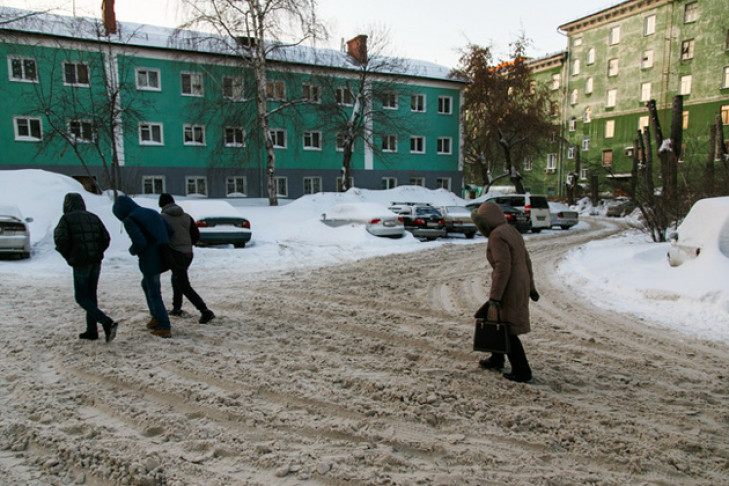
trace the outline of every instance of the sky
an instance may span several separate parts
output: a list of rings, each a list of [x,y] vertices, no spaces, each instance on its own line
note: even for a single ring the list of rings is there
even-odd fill
[[[557,31],[560,25],[619,3],[619,0],[562,0],[558,3],[539,0],[513,0],[507,3],[494,0],[421,0],[416,2],[400,0],[318,0],[319,17],[327,27],[330,37],[323,47],[339,48],[341,43],[375,27],[389,31],[390,40],[387,55],[430,61],[450,68],[457,67],[459,51],[470,43],[492,47],[497,60],[506,59],[510,43],[524,33],[534,44],[527,52],[532,58],[566,49],[566,37]],[[118,20],[174,27],[181,23],[177,0],[115,0],[115,8]],[[68,13],[75,11],[77,15],[99,17],[101,0],[0,0],[0,5],[34,9],[59,7]]]
[[[729,265],[729,198],[724,196],[712,209],[713,218],[699,217],[702,224],[692,224],[692,241],[704,245],[699,257],[672,268],[666,258],[669,243],[653,243],[645,233],[635,229],[607,239],[598,239],[571,251],[558,265],[557,272],[572,292],[600,307],[637,316],[636,325],[661,325],[695,337],[729,343],[729,289],[726,284]],[[321,214],[336,204],[366,202],[387,205],[392,200],[417,200],[439,205],[466,204],[464,200],[445,190],[432,190],[415,186],[402,186],[388,191],[353,189],[345,193],[321,193],[304,197],[277,207],[266,206],[261,200],[234,199],[236,209],[251,222],[252,238],[244,249],[224,248],[199,248],[195,250],[195,267],[210,279],[229,278],[245,281],[246,275],[324,266],[383,255],[418,251],[442,245],[484,245],[487,239],[479,235],[471,240],[460,235],[431,242],[420,242],[408,233],[401,239],[378,238],[367,233],[362,225],[328,226],[320,221]],[[112,215],[110,197],[86,193],[78,182],[68,177],[41,170],[2,171],[0,179],[0,204],[15,203],[26,217],[31,217],[32,257],[26,260],[0,260],[0,282],[4,274],[21,272],[30,282],[69,273],[65,262],[54,249],[51,233],[62,213],[62,201],[67,192],[82,192],[88,209],[101,217],[112,236],[112,244],[105,259],[137,275],[136,258],[128,254],[129,241],[118,220]],[[566,231],[556,229],[525,234],[525,239],[549,237]],[[158,210],[157,197],[136,197],[140,205]],[[590,205],[583,204],[582,221],[569,232],[585,229]],[[722,251],[718,238],[724,238]],[[175,196],[181,203],[186,198]]]

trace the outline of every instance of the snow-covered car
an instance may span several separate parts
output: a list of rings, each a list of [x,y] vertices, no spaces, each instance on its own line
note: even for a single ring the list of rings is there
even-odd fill
[[[219,245],[232,245],[237,248],[243,248],[251,240],[252,234],[250,222],[245,218],[229,203],[225,201],[209,200],[188,200],[177,202],[185,211],[193,217],[200,232],[200,239],[197,243],[198,246]]]
[[[566,230],[578,224],[579,220],[579,216],[577,211],[564,204],[556,202],[549,202],[551,225],[553,227],[558,227],[564,230]]]
[[[671,239],[671,243],[668,252],[668,258],[670,266],[679,266],[687,261],[695,259],[706,253],[710,253],[718,251],[729,259],[729,197],[718,197],[699,200],[693,206],[683,221],[678,227],[676,233]]]
[[[30,233],[28,223],[33,222],[32,218],[23,218],[22,213],[16,205],[0,204],[0,254],[5,254],[16,255],[20,258],[30,258]]]
[[[629,198],[621,196],[605,202],[605,215],[611,217],[623,217],[633,212],[636,207],[635,203]]]
[[[431,241],[447,235],[445,226],[445,222],[441,213],[434,207],[427,203],[409,202],[392,202],[389,209],[403,218],[405,229],[411,233],[422,241]]]
[[[365,226],[366,231],[375,236],[391,237],[398,238],[403,236],[405,231],[403,219],[383,205],[375,203],[358,202],[360,203],[345,203],[336,205],[330,208],[321,215],[321,221],[329,226],[336,227],[351,224],[361,224]]]
[[[447,233],[457,233],[464,234],[466,238],[473,238],[478,231],[476,226],[471,219],[471,210],[464,206],[442,206],[437,208],[443,216]]]

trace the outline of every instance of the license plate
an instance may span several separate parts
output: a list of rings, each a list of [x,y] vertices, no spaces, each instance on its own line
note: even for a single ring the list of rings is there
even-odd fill
[[[430,222],[428,224],[427,222],[427,227],[431,228],[435,228],[439,227],[439,225],[438,223]]]
[[[393,221],[384,221],[383,224],[383,226],[387,227],[391,227],[395,226],[395,222]]]
[[[543,221],[547,218],[544,216],[537,216],[537,220],[539,221]]]

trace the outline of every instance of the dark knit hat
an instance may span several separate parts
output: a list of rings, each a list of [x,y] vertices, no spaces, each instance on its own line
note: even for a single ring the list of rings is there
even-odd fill
[[[175,202],[173,197],[171,194],[165,193],[161,193],[159,199],[159,207],[161,208],[167,205]]]

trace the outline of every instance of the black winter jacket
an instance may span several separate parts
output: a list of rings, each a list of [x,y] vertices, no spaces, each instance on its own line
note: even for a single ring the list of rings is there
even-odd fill
[[[109,233],[99,217],[87,211],[82,196],[77,193],[68,193],[65,197],[63,207],[64,213],[54,231],[54,240],[57,250],[66,260],[71,267],[84,267],[99,264],[103,259],[104,252],[108,248],[110,241]]]

